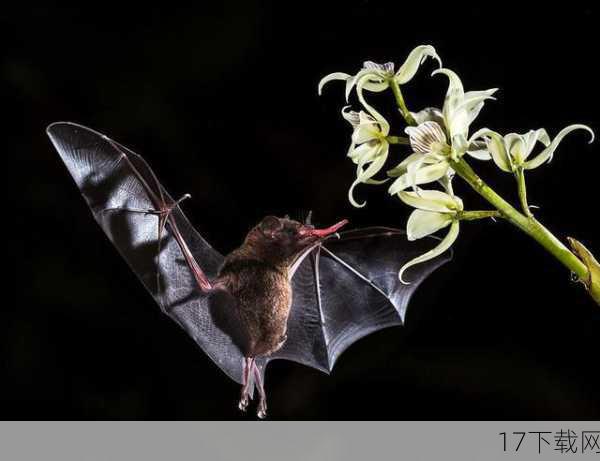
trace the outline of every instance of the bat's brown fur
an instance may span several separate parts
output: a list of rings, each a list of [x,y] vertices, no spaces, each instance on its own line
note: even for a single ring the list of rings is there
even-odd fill
[[[253,357],[272,354],[284,344],[286,336],[287,321],[292,300],[292,291],[289,279],[289,268],[298,254],[308,246],[314,243],[316,239],[300,239],[296,233],[302,225],[295,221],[268,217],[250,231],[243,244],[227,256],[219,276],[219,283],[236,301],[237,316],[241,322],[240,328],[245,330],[239,345],[246,357]]]

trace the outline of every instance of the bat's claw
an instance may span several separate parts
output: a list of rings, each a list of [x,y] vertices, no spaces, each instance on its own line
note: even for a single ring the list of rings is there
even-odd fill
[[[266,418],[267,414],[267,407],[266,402],[263,398],[259,403],[257,413],[257,417],[262,420]]]
[[[249,399],[248,395],[243,395],[240,400],[238,406],[239,410],[243,411],[244,412],[246,411],[249,403]]]

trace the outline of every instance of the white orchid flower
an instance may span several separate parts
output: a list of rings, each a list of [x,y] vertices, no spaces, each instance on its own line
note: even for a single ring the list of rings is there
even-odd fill
[[[486,139],[487,147],[494,161],[499,168],[506,172],[516,173],[519,170],[528,170],[536,168],[543,164],[552,160],[554,152],[564,137],[573,131],[580,129],[588,131],[591,136],[589,143],[593,142],[594,138],[594,131],[589,127],[582,124],[573,124],[562,129],[552,141],[545,129],[531,130],[527,133],[523,134],[511,133],[503,136],[496,132],[488,129],[479,130],[478,136]],[[532,152],[537,142],[541,142],[545,147],[541,152],[532,158],[530,158]]]
[[[457,74],[451,70],[443,68],[433,72],[432,75],[443,74],[447,76],[449,80],[449,84],[442,111],[445,128],[452,146],[452,155],[456,158],[467,152],[476,157],[469,149],[472,142],[476,137],[474,136],[468,139],[468,133],[471,124],[478,115],[483,107],[485,100],[491,99],[495,99],[492,95],[498,90],[496,88],[480,91],[473,91],[465,92],[461,81]]]
[[[445,68],[436,70],[433,74],[441,73],[449,77],[449,85],[442,110],[434,108],[428,108],[416,113],[410,113],[418,124],[414,127],[408,127],[404,130],[409,136],[410,143],[414,153],[387,174],[397,178],[388,190],[393,195],[412,186],[416,192],[418,185],[440,180],[452,175],[450,160],[455,160],[466,153],[480,159],[490,159],[490,155],[485,148],[485,144],[477,140],[481,137],[481,129],[468,139],[470,125],[481,111],[485,100],[494,99],[492,95],[497,89],[465,92],[461,81],[454,71]]]
[[[390,187],[388,192],[393,195],[412,186],[415,191],[417,185],[428,183],[439,180],[451,173],[448,160],[451,148],[448,143],[445,132],[439,124],[433,121],[427,121],[416,127],[407,127],[404,131],[408,134],[413,153],[392,170],[388,171],[388,176],[397,177]]]
[[[441,60],[437,54],[433,46],[427,45],[421,45],[412,50],[405,61],[394,74],[394,64],[390,62],[383,64],[378,64],[371,61],[367,61],[363,64],[363,68],[355,75],[339,72],[331,73],[320,80],[318,87],[318,92],[320,96],[323,88],[328,82],[335,81],[346,81],[346,87],[345,92],[347,102],[352,89],[357,86],[357,93],[361,93],[363,89],[374,92],[380,92],[386,90],[389,86],[390,79],[394,79],[398,84],[402,85],[408,82],[413,78],[421,64],[429,57],[436,59],[441,67]]]
[[[349,106],[342,108],[342,116],[353,126],[352,141],[347,154],[357,166],[356,179],[351,186],[348,193],[349,200],[354,207],[362,207],[367,203],[358,204],[353,197],[354,188],[359,184],[382,184],[388,180],[376,180],[372,177],[379,172],[387,160],[389,149],[389,143],[387,139],[390,127],[388,122],[376,111],[371,115],[363,111],[357,112],[347,110]]]
[[[463,202],[459,197],[435,190],[422,190],[418,193],[402,191],[398,194],[401,200],[407,204],[416,208],[408,218],[407,227],[407,239],[412,241],[422,238],[450,225],[449,231],[436,247],[404,264],[399,273],[399,278],[402,283],[409,284],[403,278],[404,272],[411,267],[434,258],[448,250],[456,239],[459,233],[459,227],[460,215],[463,210]]]

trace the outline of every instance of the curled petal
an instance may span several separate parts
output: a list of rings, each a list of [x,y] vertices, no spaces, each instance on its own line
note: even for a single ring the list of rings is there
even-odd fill
[[[352,184],[348,192],[348,199],[349,201],[352,205],[353,206],[357,208],[361,208],[365,206],[366,205],[366,201],[359,203],[354,199],[354,189],[357,185],[361,183],[357,178]]]
[[[356,85],[356,89],[359,101],[371,116],[379,123],[383,136],[387,136],[389,133],[390,126],[386,119],[374,108],[369,104],[366,101],[364,97],[363,92],[364,85],[368,78],[368,74],[359,79]]]
[[[458,207],[456,202],[453,197],[443,192],[435,190],[421,190],[419,193],[402,191],[398,193],[399,198],[405,203],[416,208],[427,211],[436,212],[448,213],[457,211]]]
[[[364,68],[347,81],[345,92],[346,100],[347,102],[352,89],[362,80],[361,85],[362,89],[374,92],[380,92],[386,90],[389,86],[387,78],[393,74],[385,71],[380,68]]]
[[[407,237],[409,241],[413,241],[422,238],[435,232],[449,225],[453,220],[453,214],[427,211],[418,209],[413,211],[409,217],[407,224]]]
[[[414,77],[419,67],[428,57],[432,57],[438,61],[440,68],[442,65],[441,60],[437,54],[434,47],[429,45],[421,45],[413,49],[408,56],[406,60],[399,69],[395,76],[395,78],[400,85],[407,83]]]
[[[318,85],[318,94],[321,95],[323,87],[329,82],[334,81],[347,81],[352,77],[349,74],[341,72],[334,72],[323,77],[320,81]]]
[[[347,121],[353,126],[353,128],[357,127],[360,123],[360,117],[358,111],[348,110],[352,107],[348,105],[349,106],[344,106],[341,111],[342,117]]]
[[[440,242],[436,247],[420,256],[415,258],[403,265],[398,275],[401,282],[407,285],[411,283],[404,281],[403,276],[404,272],[409,268],[417,264],[425,262],[438,256],[448,250],[455,241],[459,233],[459,220],[454,220],[451,225],[448,234]]]
[[[348,192],[348,199],[353,206],[360,208],[365,206],[367,202],[359,203],[353,197],[355,187],[359,184],[363,183],[368,184],[380,184],[386,181],[388,179],[380,181],[371,179],[375,174],[381,170],[387,159],[389,148],[389,144],[385,143],[379,146],[378,151],[375,155],[374,159],[364,159],[359,162],[357,169],[357,177],[351,186]],[[368,168],[364,168],[368,163]]]
[[[551,161],[554,152],[564,137],[571,132],[578,129],[583,129],[589,132],[591,136],[589,143],[593,142],[594,138],[594,133],[592,129],[585,125],[581,124],[575,124],[567,127],[560,131],[550,144],[550,145],[534,158],[524,163],[524,169],[532,169],[537,167],[547,161]]]
[[[431,75],[441,74],[446,75],[449,80],[449,84],[445,99],[443,110],[444,119],[448,122],[451,114],[464,97],[464,88],[460,79],[454,71],[446,68],[442,68],[434,71]]]
[[[529,132],[522,136],[525,146],[524,159],[526,159],[530,154],[538,141],[540,141],[544,146],[548,147],[551,142],[551,140],[546,130],[542,128],[537,130],[530,130]]]
[[[374,175],[378,173],[386,162],[389,150],[389,145],[386,143],[379,145],[377,153],[373,159],[366,159],[358,165],[358,172],[357,177],[361,182],[365,182],[371,179]],[[363,169],[366,164],[370,165],[365,169]]]
[[[398,177],[392,184],[389,189],[389,194],[394,195],[403,190],[407,189],[408,187],[431,182],[436,181],[443,177],[449,171],[449,164],[445,161],[439,161],[437,163],[425,166],[417,170],[413,176],[409,170],[404,174]]]

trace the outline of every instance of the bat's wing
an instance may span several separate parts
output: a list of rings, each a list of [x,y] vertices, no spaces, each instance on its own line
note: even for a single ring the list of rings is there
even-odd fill
[[[214,323],[209,294],[211,285],[210,280],[215,278],[223,259],[195,230],[174,200],[168,194],[144,160],[138,155],[101,134],[78,124],[58,122],[48,126],[47,133],[81,191],[95,219],[166,314],[179,324],[198,344],[207,355],[232,379],[241,383],[243,358],[241,353],[229,337]]]
[[[435,246],[435,238],[426,238],[411,242],[407,240],[404,231],[388,228],[367,228],[341,233],[339,239],[330,239],[309,251],[295,269],[293,277],[293,302],[288,323],[287,339],[283,347],[266,360],[283,359],[295,361],[329,373],[341,353],[358,339],[378,330],[403,323],[409,299],[421,282],[432,272],[451,258],[448,253],[408,270],[405,277],[410,281],[410,285],[401,284],[397,275],[403,264]]]

